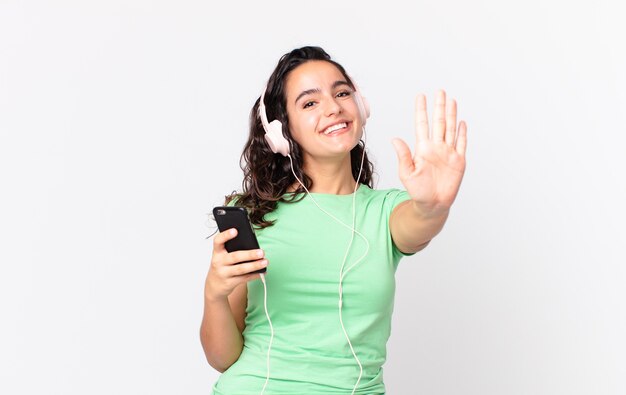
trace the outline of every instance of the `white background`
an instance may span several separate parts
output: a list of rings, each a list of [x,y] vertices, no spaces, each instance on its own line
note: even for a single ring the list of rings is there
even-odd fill
[[[210,209],[242,184],[238,161],[246,136],[249,111],[281,54],[303,45],[320,45],[349,70],[372,105],[368,143],[379,177],[377,188],[400,187],[391,138],[398,135],[413,144],[414,95],[426,92],[430,105],[436,89],[443,88],[459,102],[459,116],[469,124],[468,166],[463,186],[445,229],[425,251],[401,262],[385,380],[389,394],[626,394],[626,260],[625,245],[626,158],[623,113],[626,104],[624,25],[618,2],[523,1],[388,1],[369,4],[362,1],[273,2],[143,1],[1,1],[0,6],[0,241],[0,392],[4,394],[208,394],[218,374],[206,364],[198,338],[204,282],[210,259]]]

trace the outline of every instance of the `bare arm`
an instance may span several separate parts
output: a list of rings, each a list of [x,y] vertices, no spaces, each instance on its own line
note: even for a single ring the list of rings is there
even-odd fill
[[[431,239],[435,237],[441,230],[448,216],[449,210],[430,215],[421,211],[414,201],[408,200],[397,205],[393,211],[390,218],[390,229],[394,243],[401,252],[408,253],[412,253],[420,251],[427,246]]]
[[[399,176],[411,199],[398,205],[392,213],[389,224],[392,237],[397,247],[405,253],[416,252],[425,247],[433,237],[441,231],[459,190],[466,166],[465,155],[467,140],[467,126],[462,120],[457,127],[456,121],[457,115],[456,100],[446,100],[445,91],[439,91],[436,98],[433,119],[434,123],[431,134],[429,128],[425,96],[419,95],[416,102],[416,147],[413,155],[405,142],[399,139],[393,140],[399,162]]]
[[[223,372],[237,360],[243,348],[243,340],[242,335],[245,324],[245,313],[247,294],[247,288],[245,283],[236,287],[234,291],[226,298],[211,299],[205,295],[204,302],[204,312],[200,332],[201,341],[208,363],[218,371]]]
[[[244,327],[247,296],[247,282],[254,279],[259,278],[259,274],[250,273],[267,266],[267,262],[263,257],[263,250],[238,251],[229,253],[225,250],[224,243],[236,236],[236,230],[230,229],[217,235],[214,240],[213,254],[209,271],[205,284],[204,303],[204,312],[200,330],[200,338],[208,363],[218,371],[223,372],[231,366],[239,357],[243,348],[243,339],[242,334]]]

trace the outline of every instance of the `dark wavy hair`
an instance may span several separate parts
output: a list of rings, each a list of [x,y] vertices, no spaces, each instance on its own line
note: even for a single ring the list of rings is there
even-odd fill
[[[264,138],[265,133],[258,112],[260,96],[256,101],[250,113],[250,127],[249,136],[241,156],[240,165],[244,173],[241,193],[233,193],[225,197],[227,202],[247,209],[252,223],[256,228],[263,228],[273,225],[274,221],[268,221],[263,217],[275,209],[278,202],[294,202],[303,199],[305,191],[301,184],[295,192],[288,193],[288,188],[294,184],[296,180],[290,168],[291,164],[288,157],[273,153]],[[354,90],[355,86],[342,66],[336,62],[320,47],[306,46],[292,51],[282,56],[268,81],[264,99],[268,121],[279,120],[282,124],[282,132],[290,144],[290,153],[293,160],[293,170],[310,191],[313,183],[303,170],[303,157],[300,146],[293,140],[290,132],[285,87],[286,79],[292,70],[309,61],[319,60],[331,63],[341,72]],[[361,140],[351,151],[351,166],[354,179],[358,177],[365,143]],[[373,166],[365,153],[362,171],[358,182],[373,188]]]

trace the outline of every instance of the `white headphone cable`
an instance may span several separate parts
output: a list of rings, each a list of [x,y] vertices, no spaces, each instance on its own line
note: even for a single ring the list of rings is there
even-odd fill
[[[347,272],[355,266],[368,254],[370,246],[367,238],[355,229],[355,204],[356,192],[361,174],[365,150],[363,150],[361,169],[357,178],[353,195],[352,210],[353,214],[352,227],[346,224],[322,208],[316,201],[305,186],[295,174],[293,168],[292,157],[288,155],[294,176],[303,187],[311,199],[318,208],[326,214],[345,227],[351,230],[351,239],[343,259],[340,271],[339,292],[339,314],[341,326],[353,356],[358,364],[360,371],[358,379],[352,392],[353,395],[361,379],[363,370],[362,365],[355,352],[344,325],[342,317],[342,284],[343,278]],[[344,274],[343,270],[349,251],[353,241],[355,232],[363,239],[366,244],[366,251],[355,263],[348,268]],[[263,395],[270,378],[270,354],[274,336],[273,326],[268,312],[267,303],[267,285],[265,276],[262,272],[260,275],[264,288],[264,307],[267,320],[270,327],[270,340],[267,353],[267,372],[266,379],[260,395]]]
[[[343,290],[342,285],[343,279],[349,270],[356,266],[369,252],[369,243],[366,238],[362,236],[366,243],[366,252],[351,266],[347,269],[345,273],[343,271],[348,254],[354,239],[354,234],[356,231],[356,203],[355,205],[356,192],[362,172],[364,162],[366,139],[365,127],[363,125],[363,132],[364,140],[363,149],[359,173],[357,179],[353,195],[352,210],[352,230],[350,242],[346,250],[340,271],[339,286],[339,304],[338,309],[341,326],[352,353],[359,367],[359,375],[351,394],[352,395],[354,394],[359,384],[362,377],[363,369],[362,365],[355,352],[348,334],[343,323],[342,310]]]
[[[264,97],[267,86],[260,98],[259,113],[268,142],[272,151],[289,157],[292,172],[295,178],[305,190],[316,206],[323,212],[345,227],[351,230],[351,238],[345,253],[340,270],[338,292],[339,290],[339,298],[338,307],[341,326],[351,351],[359,367],[359,376],[355,385],[352,391],[353,395],[358,387],[363,373],[363,367],[355,352],[344,325],[342,317],[342,307],[343,297],[342,282],[346,274],[366,257],[369,251],[370,246],[366,237],[356,230],[356,194],[363,168],[365,153],[365,147],[366,137],[364,124],[362,128],[364,138],[361,162],[353,193],[352,204],[352,226],[349,226],[322,208],[313,197],[302,181],[297,176],[293,168],[293,162],[288,146],[278,150],[267,136],[271,134],[269,128],[273,125],[268,125],[265,112]],[[357,260],[344,272],[345,263],[354,239],[355,233],[363,239],[366,245],[365,253]],[[267,355],[267,376],[261,394],[263,395],[270,377],[270,353],[274,335],[274,331],[268,311],[267,306],[267,286],[265,276],[261,272],[260,277],[263,283],[264,289],[264,306],[267,319],[270,327],[271,335]],[[365,119],[363,104],[357,100],[357,105],[362,118]],[[281,125],[279,121],[275,126]]]
[[[269,324],[271,336],[270,337],[270,341],[268,346],[267,357],[267,377],[261,392],[261,395],[263,395],[266,387],[268,383],[270,375],[270,355],[271,347],[273,342],[274,334],[273,326],[268,312],[267,305],[267,286],[265,277],[264,273],[260,273],[260,277],[262,281],[264,288],[264,306],[267,319]]]
[[[293,162],[290,154],[289,156],[292,173],[296,179],[305,190],[315,205],[323,212],[345,227],[351,230],[351,238],[341,265],[339,283],[339,301],[338,305],[340,322],[343,332],[353,356],[358,364],[360,372],[356,383],[351,394],[353,395],[358,387],[363,371],[362,365],[354,349],[343,322],[342,313],[342,308],[343,294],[342,285],[343,279],[349,270],[355,267],[361,260],[367,256],[370,247],[368,239],[355,229],[356,209],[356,203],[355,205],[356,194],[364,162],[365,150],[365,142],[366,138],[365,127],[363,127],[364,141],[363,151],[362,155],[360,168],[355,185],[352,202],[352,227],[346,224],[325,210],[318,204],[304,184],[297,176],[293,168]],[[366,244],[366,251],[361,257],[344,272],[343,271],[348,254],[354,239],[355,232],[363,239]]]

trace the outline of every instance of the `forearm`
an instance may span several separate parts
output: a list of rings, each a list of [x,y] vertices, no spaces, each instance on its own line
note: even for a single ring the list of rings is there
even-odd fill
[[[420,207],[414,200],[408,200],[399,204],[394,210],[390,219],[390,229],[394,242],[400,251],[407,253],[417,252],[425,247],[442,229],[447,219],[449,212],[449,208],[428,208]]]
[[[243,338],[238,328],[229,303],[228,298],[215,300],[211,300],[205,297],[204,306],[204,312],[200,332],[201,342],[208,362],[212,367],[221,372],[229,368],[239,357],[243,348]]]

